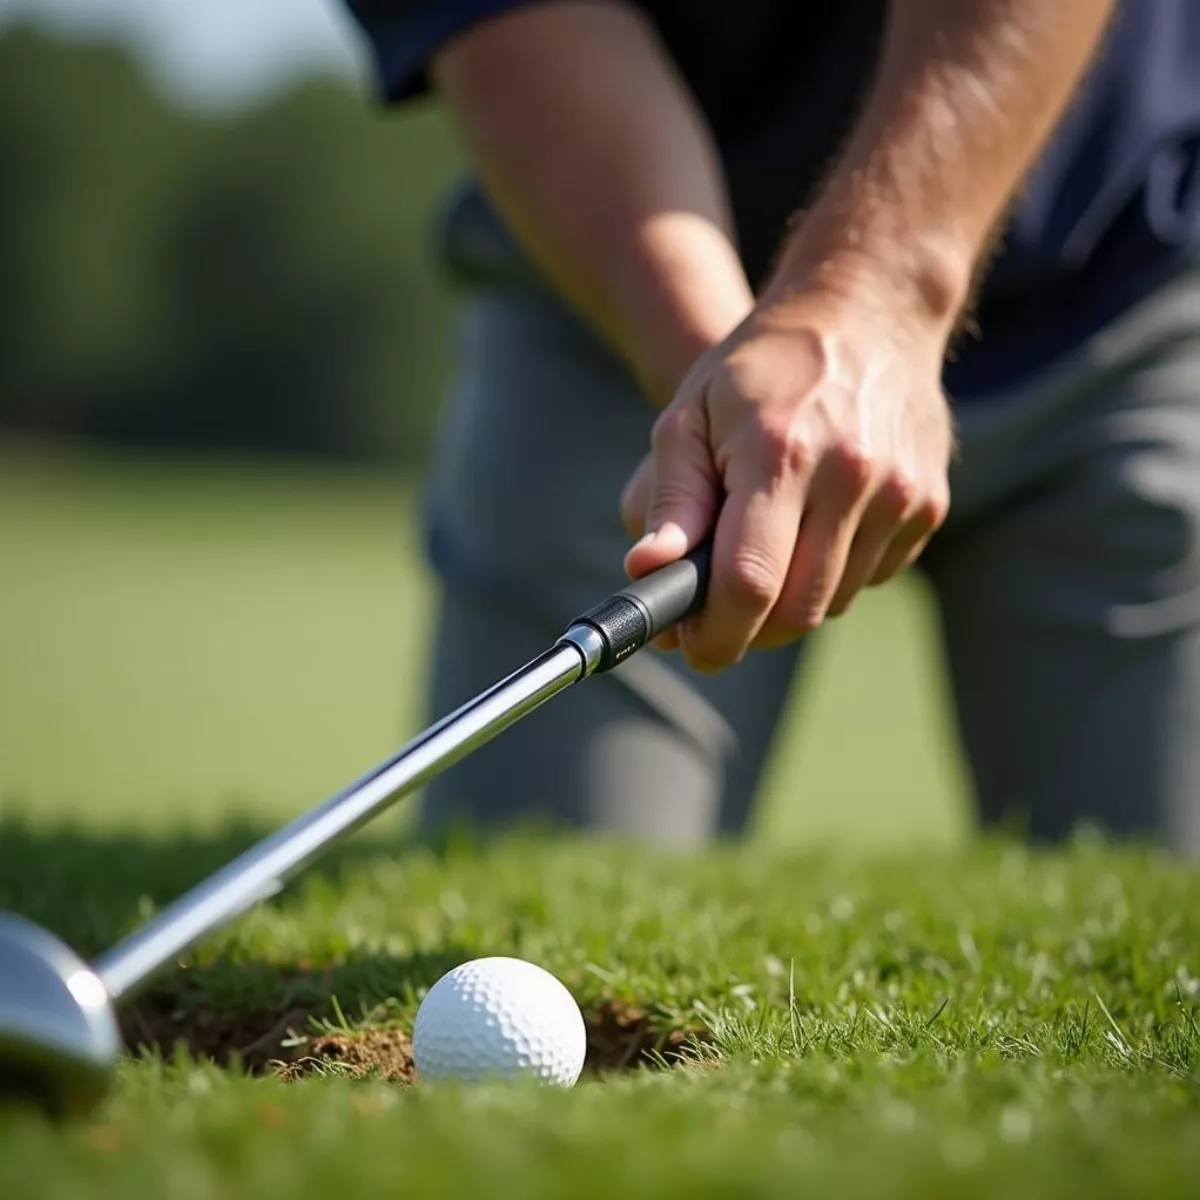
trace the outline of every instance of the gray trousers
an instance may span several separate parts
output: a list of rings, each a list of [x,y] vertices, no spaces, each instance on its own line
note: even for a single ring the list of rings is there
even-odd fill
[[[1084,820],[1117,836],[1153,839],[1184,853],[1200,853],[1200,272],[1175,281],[1018,391],[973,400],[958,409],[961,453],[952,473],[952,513],[918,566],[932,583],[960,730],[983,826],[1016,818],[1036,840],[1060,840]],[[559,303],[531,286],[476,288],[465,297],[457,348],[457,370],[432,468],[427,510],[441,605],[429,695],[430,718],[441,716],[548,646],[571,618],[623,582],[622,561],[628,542],[617,513],[619,491],[648,446],[653,414],[617,361]],[[570,689],[433,781],[419,803],[418,830],[431,835],[461,823],[493,829],[534,822],[687,848],[746,828],[768,750],[805,647],[747,655],[743,663],[715,676],[693,675],[675,657],[644,650],[615,672]],[[872,729],[861,729],[863,753],[870,753]]]

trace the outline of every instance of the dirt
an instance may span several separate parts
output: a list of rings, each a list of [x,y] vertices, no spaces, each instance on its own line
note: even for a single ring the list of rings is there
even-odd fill
[[[379,1078],[404,1084],[416,1082],[410,1040],[404,1031],[392,1028],[368,1028],[351,1032],[314,1031],[312,1018],[322,1015],[316,1005],[293,1004],[282,1011],[265,1009],[219,1010],[203,1006],[182,1006],[178,995],[152,993],[125,1010],[120,1017],[125,1046],[134,1054],[157,1052],[170,1061],[183,1049],[192,1060],[210,1060],[226,1067],[237,1060],[248,1073],[295,1081],[320,1073],[355,1078]],[[702,1029],[658,1031],[645,1011],[627,1002],[609,1001],[583,1009],[587,1034],[585,1074],[600,1077],[617,1072],[676,1064],[686,1058],[691,1041],[705,1039]]]
[[[268,1064],[271,1073],[286,1081],[294,1081],[319,1072],[328,1073],[333,1071],[354,1078],[370,1077],[407,1084],[416,1082],[411,1043],[407,1035],[400,1030],[374,1029],[351,1035],[339,1033],[320,1036],[295,1052],[298,1056],[276,1060]]]
[[[584,1010],[587,1039],[586,1068],[597,1074],[647,1067],[677,1064],[687,1058],[689,1044],[708,1039],[705,1030],[673,1028],[665,1032],[656,1031],[650,1016],[636,1006],[625,1002],[610,1001]]]

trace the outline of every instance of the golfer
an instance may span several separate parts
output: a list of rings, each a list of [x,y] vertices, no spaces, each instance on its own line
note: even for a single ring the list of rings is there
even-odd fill
[[[440,584],[440,621],[429,704],[441,716],[538,651],[626,572],[635,577],[677,558],[715,529],[712,584],[704,612],[681,627],[672,654],[642,653],[596,685],[567,694],[454,767],[427,790],[420,820],[430,833],[461,821],[496,828],[536,820],[685,848],[745,829],[781,709],[813,633],[850,609],[859,594],[916,567],[931,581],[981,824],[1017,820],[1037,839],[1062,839],[1080,823],[1200,852],[1200,0],[541,0],[347,0],[373,54],[382,102],[398,106],[434,94],[448,110],[473,170],[437,225],[441,260],[462,291],[455,366],[427,494],[429,549]]]

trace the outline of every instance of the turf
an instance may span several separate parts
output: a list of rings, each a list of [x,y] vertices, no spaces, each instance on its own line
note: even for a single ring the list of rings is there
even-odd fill
[[[0,1195],[306,1196],[436,1188],[439,1194],[489,1194],[501,1179],[512,1194],[835,1195],[1192,1195],[1200,1166],[1200,881],[1194,871],[1147,852],[1083,843],[1060,855],[1000,843],[933,855],[863,859],[727,848],[697,859],[666,859],[620,847],[514,837],[490,846],[431,850],[358,840],[192,957],[186,970],[164,977],[155,1000],[183,1032],[254,1012],[263,1022],[297,1004],[311,1016],[271,1035],[302,1057],[331,1029],[409,1028],[422,991],[450,964],[479,954],[512,953],[555,970],[589,1012],[615,1001],[645,1010],[656,1033],[686,1027],[704,1036],[681,1064],[586,1079],[567,1095],[530,1088],[437,1089],[390,1082],[327,1061],[295,1081],[165,1054],[124,1065],[116,1092],[94,1120],[61,1131],[20,1112],[0,1119]],[[97,948],[252,835],[109,841],[5,829],[0,904],[32,909],[84,949]]]
[[[382,473],[262,462],[70,452],[44,444],[0,444],[0,811],[27,808],[39,819],[62,816],[100,828],[171,829],[182,811],[193,825],[219,826],[231,813],[276,821],[310,806],[386,755],[430,720],[422,704],[433,590],[420,550],[420,512],[415,484]],[[962,773],[947,710],[928,606],[918,586],[910,584],[869,593],[815,645],[811,670],[798,682],[766,781],[757,833],[774,843],[879,846],[960,844],[967,830]]]
[[[335,469],[285,468],[270,462],[173,459],[152,456],[66,453],[39,446],[0,450],[0,664],[0,804],[34,806],[39,816],[64,815],[109,827],[134,822],[143,830],[158,810],[167,831],[184,810],[192,822],[221,823],[231,811],[275,818],[315,802],[391,749],[419,718],[413,702],[424,665],[427,584],[416,560],[412,487],[402,480]]]
[[[752,839],[696,858],[662,858],[620,846],[525,837],[434,851],[404,844],[402,824],[384,821],[336,851],[290,889],[205,945],[124,1014],[131,1051],[113,1096],[93,1119],[61,1129],[21,1109],[0,1113],[0,1195],[211,1198],[377,1194],[518,1195],[1178,1196],[1195,1195],[1200,1160],[1200,873],[1148,850],[1083,840],[1059,852],[971,842],[928,609],[917,586],[871,594],[822,641],[783,725]],[[431,590],[419,560],[414,489],[403,481],[355,472],[63,454],[21,447],[0,457],[0,907],[27,912],[91,955],[288,815],[307,808],[419,728]],[[500,952],[540,961],[570,985],[590,1019],[592,1070],[566,1095],[531,1088],[435,1089],[411,1085],[404,1040],[423,990],[455,961]]]

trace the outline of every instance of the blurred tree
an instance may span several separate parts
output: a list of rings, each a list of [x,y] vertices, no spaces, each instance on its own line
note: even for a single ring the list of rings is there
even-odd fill
[[[445,375],[451,297],[437,275],[426,235],[438,198],[462,165],[437,109],[384,115],[349,87],[314,79],[269,104],[233,117],[207,120],[169,105],[142,77],[132,59],[117,48],[64,43],[18,26],[0,42],[0,426],[154,445],[247,449],[419,463],[425,454]]]

